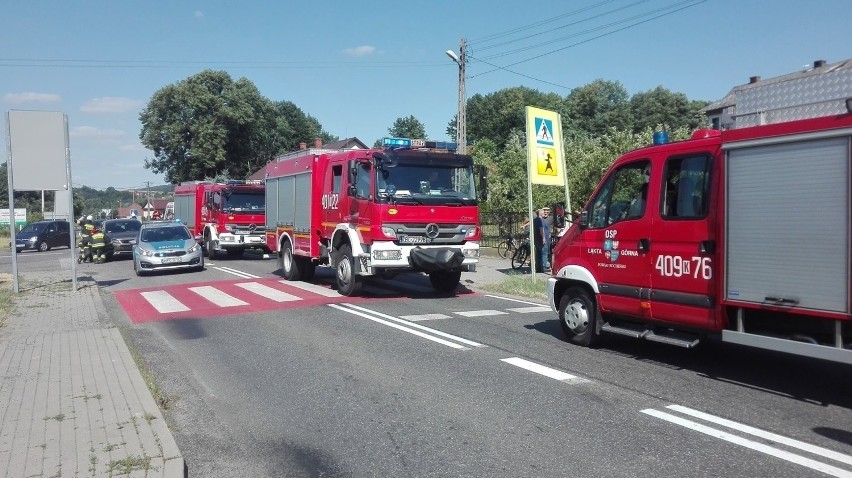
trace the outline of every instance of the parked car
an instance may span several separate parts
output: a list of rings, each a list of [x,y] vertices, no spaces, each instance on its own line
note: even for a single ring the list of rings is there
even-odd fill
[[[135,245],[142,223],[134,219],[112,219],[103,221],[101,227],[109,241],[106,245],[104,252],[108,260],[118,257],[126,256],[130,257],[133,253],[133,246]]]
[[[142,224],[133,249],[133,267],[137,276],[141,276],[146,272],[158,270],[190,269],[200,271],[204,268],[202,249],[188,229],[184,224],[176,222],[154,222]]]
[[[29,249],[43,252],[49,250],[54,247],[71,247],[70,225],[68,221],[62,220],[45,220],[28,224],[15,234],[15,246],[17,251]]]

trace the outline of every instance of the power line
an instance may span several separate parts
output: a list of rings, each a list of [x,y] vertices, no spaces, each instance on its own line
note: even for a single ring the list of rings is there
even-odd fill
[[[500,70],[507,71],[506,68],[518,65],[561,51],[622,31],[629,29],[634,27],[678,12],[705,2],[708,0],[698,0],[698,1],[674,10],[666,12],[644,20],[587,39],[529,58],[481,73],[470,76],[472,78]]]

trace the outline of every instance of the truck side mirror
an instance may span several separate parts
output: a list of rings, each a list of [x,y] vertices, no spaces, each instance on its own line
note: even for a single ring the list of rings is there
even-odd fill
[[[584,229],[588,227],[588,212],[587,210],[583,210],[580,214],[579,223],[580,229]]]

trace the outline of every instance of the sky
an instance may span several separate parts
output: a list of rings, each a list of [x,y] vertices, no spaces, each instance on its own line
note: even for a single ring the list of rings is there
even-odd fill
[[[803,69],[820,59],[831,63],[852,58],[852,2],[845,0],[584,0],[542,2],[506,0],[376,0],[307,2],[287,0],[253,1],[200,0],[140,1],[0,0],[0,101],[3,161],[8,158],[6,112],[12,110],[62,111],[68,116],[73,186],[135,188],[166,184],[165,177],[143,167],[153,153],[141,146],[139,114],[157,90],[208,69],[227,71],[234,80],[244,77],[253,82],[267,99],[291,101],[322,124],[324,130],[341,138],[356,137],[368,145],[386,135],[396,119],[412,115],[425,125],[429,140],[452,140],[445,131],[458,109],[459,66],[444,52],[459,49],[462,37],[467,44],[466,97],[522,86],[563,96],[597,79],[620,82],[630,95],[662,86],[694,100],[716,101],[752,76],[768,78]]]

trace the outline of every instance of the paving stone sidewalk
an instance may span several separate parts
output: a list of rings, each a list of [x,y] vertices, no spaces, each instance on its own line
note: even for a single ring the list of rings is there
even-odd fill
[[[15,308],[0,329],[0,476],[7,477],[184,477],[184,460],[121,334],[108,317],[95,280],[82,274],[77,282],[78,290],[71,291],[70,259],[63,259],[60,270],[20,272],[19,293],[14,298]]]

